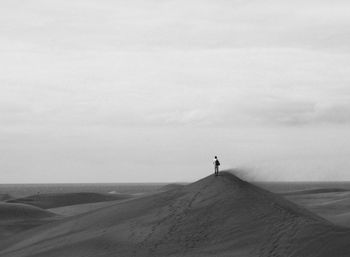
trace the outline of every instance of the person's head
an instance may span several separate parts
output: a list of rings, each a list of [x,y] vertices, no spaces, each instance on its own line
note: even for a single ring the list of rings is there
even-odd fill
[[[213,157],[216,159],[217,159],[217,156]]]

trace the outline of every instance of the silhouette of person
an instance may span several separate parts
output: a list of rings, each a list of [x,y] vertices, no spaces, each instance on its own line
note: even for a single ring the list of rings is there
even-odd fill
[[[216,155],[214,158],[213,165],[214,163],[214,170],[215,170],[214,172],[215,176],[218,176],[220,163]]]

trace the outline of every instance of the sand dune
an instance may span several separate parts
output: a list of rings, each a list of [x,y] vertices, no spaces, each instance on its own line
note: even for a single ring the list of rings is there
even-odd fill
[[[12,199],[12,196],[8,194],[0,194],[0,201],[6,201]]]
[[[321,193],[309,194],[310,193],[302,194],[290,194],[284,195],[288,200],[292,201],[325,218],[336,224],[344,226],[350,227],[350,191],[334,190],[328,191],[328,190]]]
[[[59,218],[53,213],[43,209],[29,205],[13,203],[0,203],[0,239],[4,238],[22,231],[27,230],[34,227],[48,223]]]
[[[79,193],[66,193],[52,194],[54,193],[48,194],[39,194],[21,198],[13,199],[6,202],[13,203],[21,203],[28,204],[42,208],[47,209],[73,205],[78,204],[99,202],[120,200],[130,198],[133,196],[126,194],[105,194],[85,192]]]
[[[180,189],[185,186],[183,184],[173,183],[172,184],[168,184],[160,188],[158,191],[167,191],[171,190]]]
[[[0,220],[19,219],[40,218],[52,217],[54,214],[48,211],[30,205],[14,203],[0,203]]]
[[[104,208],[108,206],[114,205],[118,202],[122,201],[124,200],[116,200],[114,201],[109,201],[92,203],[78,204],[60,207],[56,208],[48,209],[49,211],[59,215],[66,216],[72,216],[93,211],[99,209]]]
[[[350,230],[336,226],[303,208],[299,207],[280,196],[269,192],[243,181],[229,173],[223,173],[218,177],[210,176],[180,188],[123,202],[94,211],[42,226],[19,234],[1,243],[1,256],[8,257],[80,257],[144,256],[229,257],[271,257],[275,256],[292,257],[341,257],[350,256]]]
[[[298,195],[315,194],[331,193],[344,192],[349,192],[349,190],[348,189],[336,188],[314,188],[316,189],[302,190],[296,191],[283,193],[283,195]]]

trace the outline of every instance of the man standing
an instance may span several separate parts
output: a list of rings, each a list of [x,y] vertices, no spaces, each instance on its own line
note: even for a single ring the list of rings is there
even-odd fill
[[[220,163],[216,155],[214,158],[213,165],[214,163],[215,173],[214,171],[215,176],[218,176]]]

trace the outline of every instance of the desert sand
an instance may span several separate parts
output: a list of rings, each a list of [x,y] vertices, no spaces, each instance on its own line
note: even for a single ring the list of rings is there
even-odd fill
[[[343,226],[350,227],[350,191],[345,189],[337,188],[329,188],[325,189],[317,189],[300,191],[283,194],[285,198],[299,205],[304,207],[322,217],[336,224]]]
[[[286,199],[292,198],[297,202],[296,197],[306,194],[277,195],[246,182],[227,172],[223,172],[217,177],[211,175],[194,183],[182,186],[171,187],[167,190],[148,195],[111,202],[83,212],[27,230],[2,240],[0,244],[0,255],[6,257],[83,257],[109,257],[162,256],[245,257],[270,257],[274,256],[299,257],[341,257],[350,256],[350,229],[336,224]]]
[[[60,216],[52,212],[30,205],[14,203],[0,203],[0,240],[25,230],[57,220],[62,218]]]
[[[87,203],[92,203],[106,201],[110,201],[121,200],[126,199],[132,197],[127,194],[105,194],[85,192],[75,193],[45,194],[41,194],[33,195],[26,197],[13,199],[6,201],[9,203],[20,203],[33,205],[37,207],[47,209],[54,208],[71,205]]]

